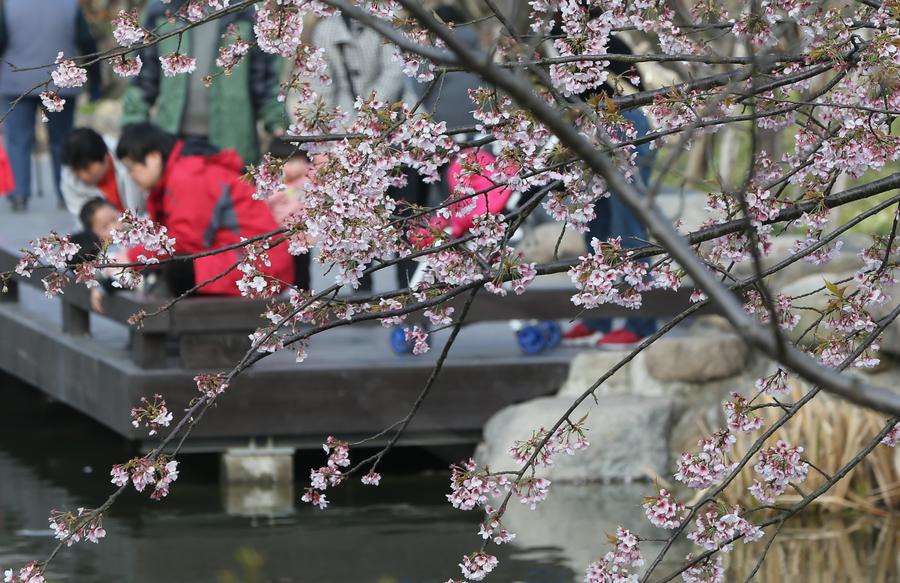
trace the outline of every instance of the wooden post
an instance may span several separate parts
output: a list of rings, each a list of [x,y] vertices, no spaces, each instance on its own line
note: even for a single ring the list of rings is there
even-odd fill
[[[62,298],[61,307],[62,305],[62,328],[63,332],[74,335],[82,336],[90,334],[90,322],[89,320],[90,312],[72,303],[66,301]]]
[[[143,333],[139,331],[132,331],[131,344],[132,358],[136,365],[142,368],[166,368],[167,364],[166,345],[166,335],[163,333]]]

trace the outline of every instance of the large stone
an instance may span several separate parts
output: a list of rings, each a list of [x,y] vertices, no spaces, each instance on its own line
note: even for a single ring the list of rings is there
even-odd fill
[[[580,353],[571,361],[567,378],[563,385],[557,393],[557,396],[574,398],[580,395],[628,355],[629,351],[611,351],[597,350],[595,351],[584,351]],[[595,390],[594,394],[598,396],[614,394],[633,394],[631,363],[627,363]]]
[[[517,535],[512,545],[533,552],[537,549],[552,549],[576,574],[575,581],[582,581],[584,571],[588,565],[600,559],[611,548],[606,538],[620,526],[625,527],[643,538],[659,540],[664,533],[652,526],[646,518],[641,505],[643,496],[655,494],[654,486],[649,483],[615,484],[566,484],[552,483],[548,497],[533,510],[513,500],[503,518],[503,526]],[[659,573],[667,573],[676,567],[691,549],[691,543],[681,537],[660,567]],[[645,559],[655,557],[663,543],[648,541],[640,543]],[[548,579],[544,578],[529,581],[544,581]]]
[[[568,229],[564,232],[561,242],[559,237],[564,225],[555,222],[542,224],[532,229],[527,233],[518,247],[527,261],[542,263],[554,261],[554,252],[559,241],[558,255],[559,259],[574,258],[584,254],[587,248],[582,234]]]
[[[650,376],[661,381],[704,382],[732,377],[741,373],[750,363],[750,351],[744,342],[736,335],[710,329],[701,334],[690,334],[680,337],[664,338],[656,342],[646,350],[644,360]]]
[[[574,422],[586,414],[586,437],[591,445],[573,456],[561,455],[556,457],[552,467],[539,469],[537,473],[555,482],[569,482],[623,480],[654,477],[665,473],[668,456],[668,437],[673,415],[673,401],[665,398],[644,398],[632,396],[608,396],[602,398],[596,406],[591,398],[581,404],[570,417]],[[549,428],[572,404],[571,398],[545,397],[504,408],[491,418],[484,429],[484,442],[479,446],[476,457],[480,464],[486,464],[496,471],[517,468],[508,451],[516,442],[529,439],[538,428]]]

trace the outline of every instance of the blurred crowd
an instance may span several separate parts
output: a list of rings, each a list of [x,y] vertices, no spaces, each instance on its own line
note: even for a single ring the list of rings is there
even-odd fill
[[[85,262],[100,253],[129,262],[141,258],[141,248],[117,249],[110,242],[123,212],[146,216],[165,227],[176,242],[175,254],[198,254],[262,235],[290,222],[291,214],[304,207],[304,187],[315,164],[284,135],[291,122],[281,91],[287,62],[254,46],[240,64],[225,74],[215,60],[235,34],[251,39],[255,12],[252,7],[200,25],[139,50],[143,66],[123,92],[119,135],[102,135],[89,127],[73,127],[79,88],[50,87],[67,101],[61,112],[44,114],[39,94],[48,72],[43,66],[55,61],[60,51],[67,56],[95,54],[98,45],[76,0],[6,0],[0,4],[0,95],[8,107],[2,132],[10,176],[7,196],[12,212],[28,212],[36,122],[44,118],[58,201],[82,226],[75,237],[82,249],[77,260]],[[457,134],[462,141],[474,137],[475,128],[469,91],[481,85],[479,78],[466,72],[450,72],[442,78],[439,91],[430,91],[403,73],[401,64],[379,34],[341,14],[316,22],[310,43],[323,49],[332,83],[313,87],[329,104],[353,115],[356,96],[375,92],[382,101],[414,103],[451,129],[468,129]],[[168,263],[158,271],[161,292],[174,296],[194,293],[238,295],[240,250]],[[568,343],[632,344],[653,331],[655,322],[635,317],[627,321],[595,320],[578,321],[564,333]],[[625,247],[643,244],[647,234],[616,197],[600,199],[586,239],[621,236]],[[442,170],[442,183],[426,186],[415,172],[406,172],[406,186],[389,190],[388,195],[412,205],[433,204],[447,198],[456,179],[452,163]],[[285,188],[267,201],[255,200],[253,185],[242,179],[248,165],[257,164],[264,153],[283,162]],[[272,280],[310,288],[310,255],[290,256],[283,245],[270,250]],[[469,48],[479,50],[479,38],[470,17],[454,3],[438,6],[435,12]],[[162,34],[183,25],[168,17],[186,1],[150,2],[142,15],[144,28]],[[195,69],[191,75],[170,75],[158,57],[177,50],[195,59]],[[100,98],[100,66],[91,66],[82,101]],[[646,182],[653,157],[646,145],[638,150],[641,182]],[[406,288],[417,265],[408,259],[399,265],[397,286]],[[646,119],[638,109],[625,113],[641,135],[650,130]],[[629,51],[627,44],[613,37],[609,52]],[[361,281],[361,292],[371,291],[371,278]],[[94,308],[102,311],[102,296],[97,291]],[[107,294],[115,290],[107,281]]]

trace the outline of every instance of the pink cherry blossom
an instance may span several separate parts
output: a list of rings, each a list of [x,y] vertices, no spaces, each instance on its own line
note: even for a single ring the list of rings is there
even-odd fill
[[[48,112],[59,112],[63,111],[66,101],[66,100],[62,98],[56,93],[52,91],[45,91],[40,94],[41,103]]]
[[[57,87],[64,88],[75,88],[80,87],[87,82],[87,70],[75,65],[74,61],[69,59],[65,59],[63,53],[59,52],[56,60],[57,68],[51,74],[52,81]]]
[[[214,398],[225,391],[228,387],[226,380],[226,376],[222,373],[214,374],[200,374],[194,377],[194,379],[201,394],[209,398]]]
[[[155,394],[152,402],[145,397],[141,397],[141,405],[131,410],[132,424],[136,429],[143,423],[149,430],[149,436],[155,435],[160,427],[168,427],[173,418],[173,413],[167,409],[165,400],[160,395]]]
[[[726,415],[728,429],[733,432],[750,432],[758,430],[763,424],[762,419],[754,415],[749,408],[750,404],[749,401],[737,392],[731,392],[732,399],[723,403],[723,407]]]
[[[685,508],[684,504],[677,501],[667,489],[663,488],[658,491],[658,496],[648,496],[644,498],[643,506],[648,519],[653,525],[659,528],[670,529],[676,528],[679,525],[684,513]]]
[[[790,484],[799,484],[806,480],[809,469],[809,464],[801,459],[803,448],[799,446],[791,446],[780,439],[775,446],[760,451],[757,464],[753,468],[760,475],[762,481],[755,480],[749,491],[756,499],[768,503],[774,502],[775,497],[783,493]]]
[[[4,583],[46,583],[43,574],[43,568],[37,562],[30,562],[16,572],[12,569],[8,569],[4,571]]]
[[[120,46],[129,47],[143,42],[146,33],[139,23],[139,17],[136,10],[128,11],[120,10],[116,19],[112,20],[113,30],[113,35],[116,41]]]
[[[688,533],[687,538],[707,550],[714,550],[718,549],[724,552],[730,552],[733,546],[730,541],[738,536],[742,537],[745,544],[757,540],[763,536],[763,531],[745,519],[740,516],[741,508],[736,505],[730,509],[711,504],[697,515],[695,529]]]
[[[114,57],[109,60],[111,66],[114,73],[119,76],[125,78],[138,76],[142,68],[142,60],[140,56],[136,55],[133,57],[128,57],[124,56]]]
[[[885,436],[880,443],[889,447],[895,447],[900,439],[900,423],[897,423]]]
[[[685,583],[724,583],[725,571],[721,554],[716,554],[702,560],[682,573],[682,578]],[[688,555],[685,559],[689,561],[693,559],[693,555]]]
[[[734,436],[725,429],[714,433],[710,439],[701,439],[698,443],[701,447],[701,451],[697,453],[684,453],[677,459],[677,469],[674,478],[692,488],[700,489],[709,487],[723,478],[735,467],[736,463],[730,461],[728,454],[735,440]]]
[[[459,565],[465,578],[470,581],[482,581],[498,565],[499,561],[495,556],[482,552],[478,552],[463,557],[462,561]]]
[[[159,57],[160,62],[163,74],[168,77],[172,77],[181,74],[188,74],[193,72],[196,67],[196,60],[182,53],[174,52]]]
[[[381,476],[378,472],[370,471],[361,478],[361,482],[366,485],[378,486],[381,480]]]

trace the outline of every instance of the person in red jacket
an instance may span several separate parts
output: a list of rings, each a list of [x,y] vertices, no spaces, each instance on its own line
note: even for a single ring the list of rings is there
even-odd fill
[[[242,179],[243,162],[234,150],[218,150],[206,141],[180,140],[148,122],[125,126],[117,146],[116,155],[125,165],[136,184],[149,192],[146,205],[151,219],[167,228],[170,237],[175,237],[175,255],[188,255],[216,249],[277,230],[278,226],[265,202],[253,199],[254,187]],[[178,295],[231,269],[225,276],[205,284],[197,293],[220,295],[240,295],[237,284],[243,273],[231,267],[243,256],[243,248],[199,258],[166,264],[165,274],[171,293]],[[284,244],[273,246],[268,252],[271,266],[262,268],[263,273],[280,282],[293,282],[293,262]]]

